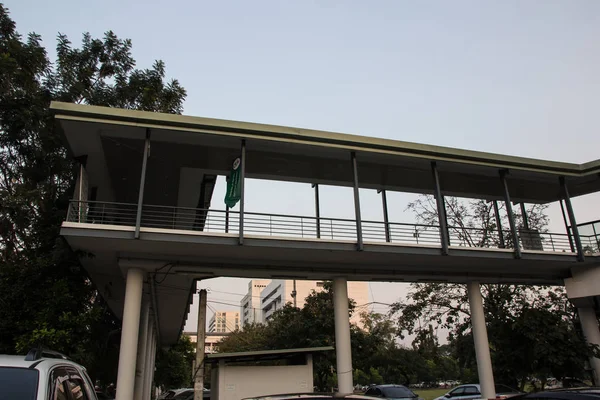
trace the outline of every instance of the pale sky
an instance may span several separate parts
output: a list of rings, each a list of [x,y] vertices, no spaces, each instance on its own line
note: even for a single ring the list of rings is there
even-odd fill
[[[166,62],[168,76],[177,78],[188,91],[184,114],[327,130],[537,158],[581,163],[599,158],[600,97],[600,0],[408,1],[184,1],[107,0],[100,2],[73,0],[6,0],[20,33],[34,31],[41,34],[52,58],[57,32],[66,33],[76,45],[85,30],[97,37],[110,28],[121,38],[131,38],[138,67],[149,67],[156,58]],[[247,210],[313,215],[313,193],[309,186],[252,181],[247,186]],[[322,217],[353,217],[351,189],[322,188]],[[201,284],[214,290],[209,296],[213,308],[232,309],[213,301],[238,303],[247,286],[247,280],[218,279]],[[598,195],[573,200],[578,222],[598,219]],[[373,300],[389,304],[405,292],[402,284],[372,283]],[[373,191],[360,191],[363,217],[381,219],[381,201]],[[392,221],[411,221],[404,211],[411,196],[392,193],[388,199]],[[564,232],[564,226],[557,206],[550,207],[551,231]],[[211,206],[222,209],[223,186],[218,184]],[[195,329],[195,309],[186,328]]]

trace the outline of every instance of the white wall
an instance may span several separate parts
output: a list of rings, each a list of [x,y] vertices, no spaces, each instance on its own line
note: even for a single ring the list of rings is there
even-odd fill
[[[275,394],[292,393],[304,393],[313,391],[313,381],[312,360],[306,365],[276,366],[224,366],[220,365],[217,373],[212,378],[212,382],[219,382],[217,390],[213,390],[215,385],[211,385],[211,400],[220,400],[238,400],[249,397]]]

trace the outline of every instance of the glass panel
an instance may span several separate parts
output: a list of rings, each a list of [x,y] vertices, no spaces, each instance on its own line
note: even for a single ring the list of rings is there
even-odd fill
[[[38,380],[39,376],[38,371],[34,369],[30,369],[10,367],[0,367],[0,400],[11,400],[15,399],[30,400],[35,400],[37,397]]]

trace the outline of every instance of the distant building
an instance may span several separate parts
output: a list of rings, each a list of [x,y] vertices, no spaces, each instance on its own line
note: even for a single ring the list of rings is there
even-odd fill
[[[262,310],[260,306],[260,296],[262,291],[272,280],[251,280],[248,285],[248,292],[245,297],[241,301],[240,313],[241,321],[242,330],[246,324],[258,323],[262,322]]]
[[[275,311],[281,308],[287,303],[294,303],[294,297],[292,297],[294,280],[272,280],[262,291],[260,295],[260,307],[261,321],[264,323],[270,318]],[[313,291],[318,292],[323,291],[324,281],[296,280],[296,307],[303,308],[305,304],[305,300]],[[350,299],[354,300],[357,305],[363,305],[369,302],[368,282],[348,282],[348,295]],[[352,317],[350,322],[362,327],[361,318],[360,313],[356,312]]]
[[[216,311],[211,318],[209,324],[209,333],[226,333],[235,331],[240,329],[240,313],[235,311]]]
[[[228,333],[223,333],[221,334],[207,334],[205,337],[205,353],[208,354],[216,353],[218,350],[218,344],[221,340],[229,335]],[[195,344],[197,341],[197,332],[183,332],[183,335],[188,336],[191,342]]]

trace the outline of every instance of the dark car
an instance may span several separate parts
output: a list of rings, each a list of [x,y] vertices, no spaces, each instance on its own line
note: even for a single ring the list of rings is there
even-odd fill
[[[596,387],[584,387],[582,388],[573,388],[559,389],[526,394],[511,398],[510,400],[583,400],[596,400],[600,399],[600,388]]]
[[[342,399],[357,400],[373,400],[372,397],[367,396],[350,394],[346,395],[341,395],[337,393],[307,393],[303,394],[284,394],[272,395],[253,397],[246,398],[241,400],[338,400]]]
[[[413,392],[408,388],[402,385],[387,384],[389,385],[378,385],[370,386],[366,392],[365,391],[365,396],[377,397],[387,399],[417,399],[418,395]]]

